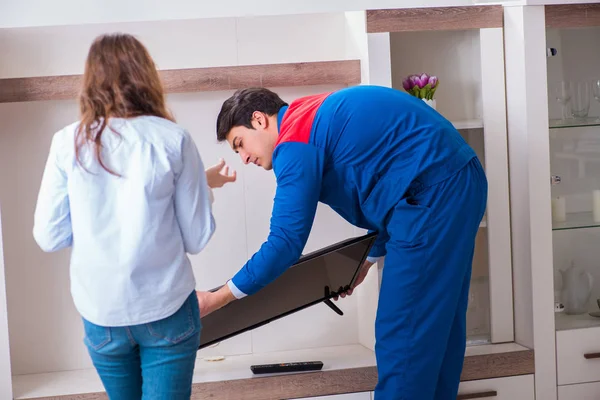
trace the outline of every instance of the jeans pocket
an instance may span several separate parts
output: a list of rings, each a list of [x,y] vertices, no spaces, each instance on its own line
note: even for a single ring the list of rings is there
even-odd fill
[[[96,351],[101,349],[111,342],[112,338],[110,328],[96,325],[84,319],[83,318],[85,338],[84,336],[84,340],[85,344],[90,348]]]
[[[165,341],[171,344],[177,344],[191,337],[200,331],[199,311],[195,292],[193,292],[179,310],[172,315],[164,319],[147,324],[148,331],[152,336]]]

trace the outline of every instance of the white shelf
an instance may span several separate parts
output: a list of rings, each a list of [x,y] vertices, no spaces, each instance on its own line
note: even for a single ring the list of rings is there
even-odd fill
[[[208,361],[198,357],[194,374],[193,383],[197,383],[255,378],[250,369],[250,365],[284,362],[321,360],[324,364],[323,371],[375,366],[376,362],[374,352],[360,345],[347,345],[312,349],[234,356],[229,356],[221,361]],[[15,400],[99,392],[105,391],[94,369],[79,370],[40,374],[13,376],[13,388]]]
[[[487,335],[478,335],[468,336],[467,339],[467,349],[470,347],[477,347],[490,344],[490,336],[489,334]]]
[[[483,120],[479,119],[475,119],[473,120],[451,121],[455,128],[459,130],[474,129],[481,129],[484,127],[483,124]]]
[[[559,313],[555,313],[555,329],[558,331],[589,328],[600,327],[600,318],[591,316],[587,313],[575,315],[568,315],[563,312]],[[597,309],[594,311],[598,311]]]
[[[221,361],[207,361],[199,357],[196,363],[193,382],[198,383],[244,379],[258,379],[250,372],[250,365],[283,362],[321,360],[324,364],[323,371],[377,366],[374,352],[360,345],[339,346],[258,354],[253,354],[227,357]],[[101,382],[94,369],[80,370],[41,374],[13,376],[14,400],[100,392],[104,391]],[[466,347],[465,357],[529,350],[524,347],[514,343],[488,344]]]
[[[487,219],[485,215],[480,223],[479,227],[482,228],[487,228]]]
[[[490,344],[473,346],[469,346],[466,348],[465,355],[467,357],[496,354],[515,352],[530,350],[529,348],[523,346],[516,343],[503,343],[499,344]]]

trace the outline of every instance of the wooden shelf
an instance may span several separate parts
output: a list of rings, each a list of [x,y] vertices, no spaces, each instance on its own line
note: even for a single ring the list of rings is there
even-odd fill
[[[549,28],[569,28],[592,27],[600,26],[600,3],[593,3],[591,4],[570,4],[548,5],[545,6],[545,10],[546,26]]]
[[[284,398],[309,397],[367,391],[373,391],[377,380],[377,372],[374,353],[360,345],[343,346],[228,357],[224,361],[211,362],[198,358],[194,375],[193,398],[234,398],[240,400],[274,400]],[[13,376],[14,399],[61,400],[96,400],[105,399],[101,382],[93,369],[21,376]],[[468,347],[465,356],[465,363],[461,377],[463,381],[529,374],[534,373],[533,350],[512,343]],[[249,367],[253,364],[275,363],[283,361],[292,361],[323,360],[324,370],[317,372],[276,375],[257,377],[252,375]]]
[[[361,82],[360,60],[332,61],[238,66],[215,67],[184,69],[161,70],[160,74],[167,93],[174,93],[231,90],[252,86],[269,87],[284,87],[335,84],[355,85]],[[67,76],[54,76],[0,79],[0,103],[48,100],[58,100],[73,99],[77,97],[82,75],[69,75]]]
[[[399,9],[367,10],[367,33],[390,32],[427,31],[436,30],[442,31],[493,28],[503,28],[503,7],[498,5],[491,6],[472,6],[450,7],[412,8]]]

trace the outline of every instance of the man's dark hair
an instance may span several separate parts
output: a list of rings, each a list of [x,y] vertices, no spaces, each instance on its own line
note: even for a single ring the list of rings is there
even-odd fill
[[[288,105],[276,93],[264,88],[247,88],[238,90],[228,99],[224,102],[217,118],[217,140],[220,142],[226,140],[227,135],[234,127],[241,126],[252,128],[251,122],[252,114],[256,111],[262,112],[270,116],[277,114],[281,107]]]

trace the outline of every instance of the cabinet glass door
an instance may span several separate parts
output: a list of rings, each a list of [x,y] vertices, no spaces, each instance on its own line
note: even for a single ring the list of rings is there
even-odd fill
[[[600,26],[577,26],[585,21],[575,18],[565,27],[557,26],[556,14],[546,8],[546,25],[550,158],[551,175],[555,321],[557,330],[575,329],[600,325],[600,223],[600,52],[597,47],[600,36]],[[567,8],[562,17],[572,15],[572,11]]]

